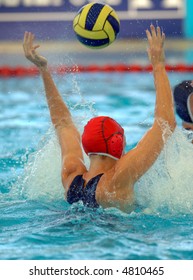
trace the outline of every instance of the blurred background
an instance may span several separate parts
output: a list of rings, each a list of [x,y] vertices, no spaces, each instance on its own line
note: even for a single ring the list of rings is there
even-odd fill
[[[173,63],[173,55],[178,58],[178,62],[193,63],[193,19],[192,15],[193,7],[193,0],[117,0],[95,1],[105,3],[111,5],[117,13],[121,22],[121,30],[118,38],[115,43],[100,52],[87,49],[78,42],[73,31],[72,24],[73,19],[78,10],[84,5],[94,1],[82,0],[0,0],[0,65],[4,65],[8,64],[15,65],[27,63],[23,56],[21,45],[24,32],[27,30],[35,33],[37,40],[41,42],[43,53],[49,57],[53,63],[59,63],[63,54],[72,54],[73,59],[78,63],[89,64],[91,60],[102,64],[104,60],[102,55],[104,52],[106,61],[108,61],[108,54],[110,62],[130,62],[134,63],[137,61],[145,64],[143,56],[138,56],[146,50],[146,39],[145,30],[149,27],[150,23],[159,24],[167,36],[166,48],[170,54],[168,62]],[[125,57],[125,53],[138,53],[139,55]],[[55,57],[56,51],[58,55]],[[114,52],[114,56],[110,55]]]

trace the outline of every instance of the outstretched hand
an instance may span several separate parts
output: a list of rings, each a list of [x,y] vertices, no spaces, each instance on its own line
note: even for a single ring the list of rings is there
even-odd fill
[[[30,32],[25,32],[24,37],[23,43],[23,47],[25,55],[26,58],[37,66],[38,68],[42,68],[47,67],[47,61],[44,57],[39,55],[36,50],[36,49],[40,47],[40,45],[34,45],[34,41],[35,35]]]
[[[162,32],[161,31],[159,25],[156,29],[151,23],[150,27],[150,31],[146,29],[146,33],[149,45],[148,49],[148,53],[149,59],[152,64],[153,67],[161,63],[161,64],[165,64],[165,60],[164,49],[165,34]]]

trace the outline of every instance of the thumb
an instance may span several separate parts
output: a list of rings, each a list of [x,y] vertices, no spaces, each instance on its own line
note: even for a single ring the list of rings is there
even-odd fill
[[[32,48],[35,50],[40,47],[40,45],[36,45]]]

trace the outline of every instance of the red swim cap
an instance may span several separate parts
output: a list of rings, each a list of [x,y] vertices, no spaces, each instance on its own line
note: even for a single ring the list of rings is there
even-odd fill
[[[124,147],[124,130],[116,121],[109,117],[105,116],[98,116],[100,117],[95,117],[90,120],[86,125],[83,132],[82,139],[82,143],[84,150],[87,155],[93,154],[106,155],[116,159],[118,159],[122,156]]]

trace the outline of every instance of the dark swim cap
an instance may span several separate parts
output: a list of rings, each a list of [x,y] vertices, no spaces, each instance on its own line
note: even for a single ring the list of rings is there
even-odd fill
[[[90,120],[86,125],[83,132],[82,139],[82,143],[84,150],[87,155],[96,154],[101,155],[105,155],[111,157],[115,159],[119,159],[122,156],[124,148],[125,143],[124,136],[124,130],[116,121],[109,117],[105,116],[98,116],[100,117],[95,117]]]
[[[184,121],[188,123],[193,123],[193,121],[191,117],[191,112],[189,106],[189,97],[193,91],[193,81],[189,80],[185,81],[184,81],[176,86],[175,85],[174,91],[173,93],[174,97],[176,112],[180,118]]]

